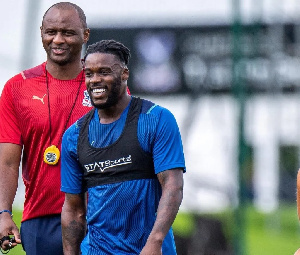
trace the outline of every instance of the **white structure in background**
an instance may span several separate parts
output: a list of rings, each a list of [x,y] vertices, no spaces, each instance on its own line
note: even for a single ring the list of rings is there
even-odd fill
[[[89,27],[124,27],[147,26],[171,26],[229,24],[232,20],[233,0],[217,0],[213,1],[209,0],[187,0],[183,3],[179,0],[156,0],[148,1],[130,0],[126,1],[112,0],[104,3],[98,0],[89,0],[85,1],[77,0],[70,1],[82,7],[86,14]],[[0,18],[1,23],[0,34],[3,36],[0,42],[0,92],[4,84],[10,77],[21,71],[22,56],[31,56],[27,68],[40,64],[45,59],[45,54],[40,41],[40,36],[39,29],[44,12],[53,4],[61,0],[11,0],[9,1],[2,1],[1,6],[3,12]],[[268,23],[290,21],[299,21],[300,5],[299,0],[240,0],[242,16],[243,20],[248,22],[254,19],[256,21],[260,19]],[[27,23],[26,14],[29,13],[28,9],[30,9],[32,14],[28,19],[37,21],[30,28],[31,34],[28,36],[26,27]],[[29,41],[27,49],[24,43],[27,39]],[[30,3],[34,3],[32,9]]]
[[[300,99],[298,94],[287,96],[279,95],[271,97],[269,96],[262,96],[256,97],[250,102],[248,106],[246,129],[248,143],[252,145],[254,149],[254,178],[253,182],[254,186],[255,198],[254,202],[258,208],[264,211],[271,211],[278,207],[279,169],[279,150],[280,146],[292,146],[300,147]]]
[[[221,211],[228,207],[236,204],[238,187],[237,178],[238,118],[237,119],[238,105],[231,96],[207,96],[201,97],[195,102],[197,111],[190,124],[184,122],[190,113],[189,98],[178,96],[178,97],[148,98],[168,108],[173,112],[177,120],[183,136],[184,149],[186,157],[187,172],[184,176],[185,181],[184,190],[184,198],[181,209],[186,211],[209,212]],[[246,143],[253,147],[254,163],[254,177],[253,181],[254,197],[254,202],[258,209],[265,212],[269,212],[277,208],[279,204],[278,196],[279,190],[279,152],[280,146],[289,145],[300,146],[300,101],[297,95],[285,96],[255,96],[250,99],[246,107],[245,127],[246,131]]]

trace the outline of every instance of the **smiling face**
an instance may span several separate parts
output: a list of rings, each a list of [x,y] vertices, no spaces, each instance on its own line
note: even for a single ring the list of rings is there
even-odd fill
[[[47,59],[48,63],[52,64],[65,65],[72,62],[76,61],[80,61],[82,45],[87,42],[89,35],[89,30],[85,29],[81,21],[77,12],[74,8],[60,9],[53,7],[47,13],[44,18],[41,28],[41,34],[43,46],[47,54]]]
[[[129,71],[120,61],[115,55],[106,53],[92,53],[87,56],[85,62],[85,80],[88,92],[90,96],[93,106],[99,109],[106,109],[110,107],[115,106],[119,101],[122,96],[126,95],[126,83],[129,76]]]

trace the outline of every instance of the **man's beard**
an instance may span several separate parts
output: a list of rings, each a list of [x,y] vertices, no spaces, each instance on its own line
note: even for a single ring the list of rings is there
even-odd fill
[[[118,77],[115,81],[115,82],[111,84],[112,89],[108,96],[107,100],[105,103],[101,104],[95,104],[92,99],[91,95],[90,94],[91,102],[91,103],[95,108],[100,109],[106,109],[111,107],[117,104],[118,102],[119,97],[120,93],[121,83],[121,77]]]

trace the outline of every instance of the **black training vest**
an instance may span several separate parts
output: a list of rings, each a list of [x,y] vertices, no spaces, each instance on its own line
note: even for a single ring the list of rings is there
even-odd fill
[[[77,148],[78,158],[84,172],[84,182],[85,188],[88,188],[100,185],[139,179],[150,179],[157,178],[154,171],[154,166],[152,156],[141,148],[137,135],[137,126],[142,104],[143,101],[139,98],[132,97],[132,99],[127,117],[123,131],[117,141],[106,147],[100,148],[96,148],[90,145],[88,137],[89,124],[94,114],[95,109],[89,112],[84,118],[82,125],[80,129]]]

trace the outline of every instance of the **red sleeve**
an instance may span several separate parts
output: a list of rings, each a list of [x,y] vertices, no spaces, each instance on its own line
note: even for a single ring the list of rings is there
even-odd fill
[[[12,95],[12,79],[5,84],[0,99],[0,142],[3,143],[12,143],[22,145],[21,133],[20,130],[15,112],[14,105],[14,101]]]

